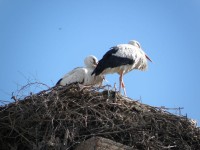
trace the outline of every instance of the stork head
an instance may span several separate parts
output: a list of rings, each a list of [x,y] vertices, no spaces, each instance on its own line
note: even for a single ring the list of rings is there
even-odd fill
[[[131,42],[130,40],[128,44],[134,45],[135,46],[139,48],[140,50],[141,48],[141,46],[139,42],[135,40],[131,40]],[[145,55],[146,59],[147,58],[151,63],[152,61],[149,56],[142,51]]]
[[[138,41],[134,40],[130,40],[128,44],[129,44],[133,45],[139,48],[141,48],[140,43]]]
[[[87,56],[84,61],[84,62],[87,67],[94,68],[96,67],[98,63],[98,59],[94,56],[92,55]]]

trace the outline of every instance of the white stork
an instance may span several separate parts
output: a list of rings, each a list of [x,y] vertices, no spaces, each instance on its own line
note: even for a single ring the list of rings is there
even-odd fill
[[[123,75],[130,71],[134,69],[138,69],[142,71],[146,70],[148,65],[147,62],[147,58],[150,62],[151,60],[145,53],[141,48],[140,43],[134,40],[132,40],[127,44],[120,44],[111,48],[108,52],[106,52],[102,59],[99,62],[97,66],[92,73],[92,75],[95,74],[96,76],[101,75],[112,73],[117,73],[120,75],[119,80],[119,92],[121,92],[121,87],[122,87],[124,91],[124,95],[126,96],[125,83],[124,85],[123,79]]]
[[[74,69],[65,75],[64,76],[64,77],[59,80],[56,85],[59,85],[64,86],[68,84],[75,83],[79,83],[85,85],[101,85],[103,81],[104,77],[103,75],[96,76],[92,75],[91,74],[97,65],[98,63],[98,61],[96,57],[92,55],[91,55],[87,57],[86,57],[84,61],[84,62],[86,66],[84,67],[78,67]]]

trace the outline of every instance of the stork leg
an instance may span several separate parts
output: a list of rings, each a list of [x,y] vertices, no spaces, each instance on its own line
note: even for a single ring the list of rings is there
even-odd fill
[[[125,97],[126,96],[125,83],[124,85],[123,78],[123,72],[120,73],[119,84],[120,82],[119,87],[119,91],[121,94],[121,86],[123,89]]]
[[[122,81],[122,87],[124,91],[124,95],[127,96],[126,93],[125,85],[123,81],[123,78]]]
[[[119,92],[121,93],[122,80],[122,73],[120,73],[119,82]]]

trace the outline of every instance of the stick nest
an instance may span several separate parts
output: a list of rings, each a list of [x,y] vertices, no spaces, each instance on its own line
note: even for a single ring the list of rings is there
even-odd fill
[[[149,149],[155,150],[160,149],[180,150],[187,149],[195,150],[200,149],[200,132],[199,128],[192,124],[190,120],[185,117],[172,114],[156,107],[149,106],[122,96],[115,92],[110,90],[98,91],[91,88],[85,88],[81,90],[77,84],[73,84],[63,87],[56,87],[28,96],[21,100],[0,107],[0,144],[2,149],[6,150],[10,149],[17,150],[30,150],[34,149],[41,150],[74,150],[78,144],[94,136],[99,136],[113,140],[136,149],[144,150]]]

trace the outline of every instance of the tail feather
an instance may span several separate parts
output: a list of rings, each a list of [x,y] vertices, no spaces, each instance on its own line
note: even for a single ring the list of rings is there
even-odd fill
[[[60,82],[63,80],[61,79],[63,78],[59,79],[57,83],[56,84],[56,85],[60,85]]]
[[[95,71],[95,69],[91,74],[91,77],[94,73],[96,76]]]
[[[96,71],[97,67],[96,67],[91,74],[92,77],[93,73],[96,77]]]
[[[101,74],[103,70],[101,68],[99,64],[97,66],[91,74],[91,75],[95,74],[93,75],[97,76]]]

